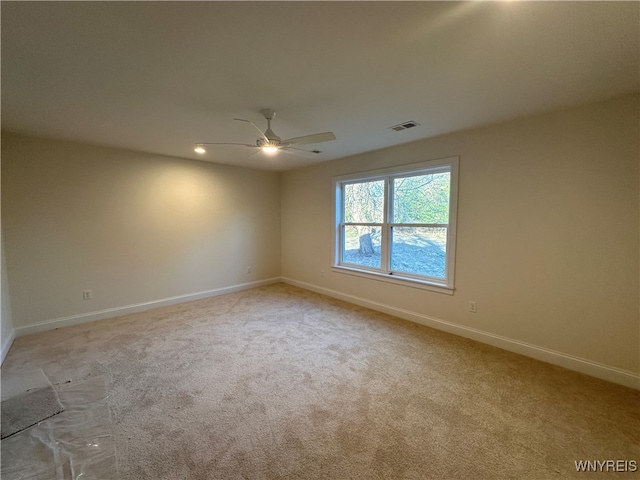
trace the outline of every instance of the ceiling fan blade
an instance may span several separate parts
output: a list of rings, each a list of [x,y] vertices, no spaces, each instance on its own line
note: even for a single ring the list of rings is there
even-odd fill
[[[197,146],[212,145],[234,145],[250,147],[254,148],[258,148],[257,145],[246,144],[240,143],[217,142],[208,143],[198,142],[198,143],[193,144]]]
[[[264,132],[252,122],[248,120],[238,118],[234,118],[234,120],[251,124],[260,134],[260,137],[267,142],[269,142],[269,140],[265,134]]]
[[[291,145],[295,145],[312,144],[335,140],[336,138],[333,132],[323,132],[325,133],[320,133],[298,137],[293,138],[282,141],[281,144],[286,146]]]
[[[310,158],[317,157],[321,152],[318,150],[310,151],[298,148],[292,147],[280,147],[279,150],[285,153],[302,156]]]

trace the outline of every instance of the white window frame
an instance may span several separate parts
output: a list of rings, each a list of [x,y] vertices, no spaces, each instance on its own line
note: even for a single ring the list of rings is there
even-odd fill
[[[458,181],[459,158],[458,156],[363,172],[359,172],[332,177],[333,205],[332,240],[332,271],[397,284],[449,294],[454,293],[455,256],[457,216]],[[398,225],[390,222],[392,207],[393,195],[391,186],[393,178],[414,175],[439,173],[446,171],[450,172],[450,185],[449,214],[447,228],[445,278],[429,277],[390,270],[390,247],[389,243],[391,228]],[[382,226],[381,239],[381,269],[342,263],[342,228],[344,215],[342,198],[344,185],[373,180],[385,180],[385,203],[383,223],[378,225]],[[411,224],[411,226],[437,226],[428,224]]]

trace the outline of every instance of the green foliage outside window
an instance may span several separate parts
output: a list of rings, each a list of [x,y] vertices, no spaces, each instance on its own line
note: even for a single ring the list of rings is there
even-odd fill
[[[393,179],[393,223],[448,224],[450,188],[450,172],[402,177]],[[346,184],[344,191],[345,223],[382,223],[384,208],[384,180],[379,180]]]
[[[450,172],[394,178],[393,217],[392,223],[448,224],[450,185]]]

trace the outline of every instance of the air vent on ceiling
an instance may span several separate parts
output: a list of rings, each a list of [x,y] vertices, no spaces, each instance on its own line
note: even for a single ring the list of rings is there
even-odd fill
[[[421,124],[414,121],[408,121],[388,128],[395,131],[400,131],[412,128],[417,126]]]

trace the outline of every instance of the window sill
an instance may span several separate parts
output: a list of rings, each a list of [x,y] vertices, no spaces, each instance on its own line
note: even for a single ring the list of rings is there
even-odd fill
[[[454,288],[431,282],[403,276],[396,274],[392,275],[338,265],[331,266],[333,272],[344,274],[352,275],[364,278],[420,289],[426,290],[449,295],[453,295]]]

